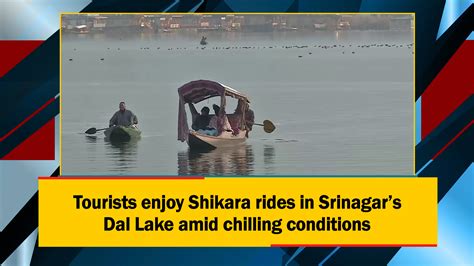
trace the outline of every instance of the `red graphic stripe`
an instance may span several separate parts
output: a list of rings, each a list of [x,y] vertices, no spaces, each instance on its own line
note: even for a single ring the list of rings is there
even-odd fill
[[[0,56],[1,60],[0,67],[0,78],[2,77],[12,69],[32,52],[44,42],[40,40],[2,40],[0,43]]]
[[[474,122],[474,120],[470,120],[472,121],[467,125],[452,139],[442,148],[436,153],[432,159],[434,160],[436,158],[452,143],[468,129]]]
[[[133,177],[132,176],[122,177],[113,176],[109,177],[97,177],[93,176],[89,177],[79,176],[67,176],[63,177],[38,177],[39,180],[201,180],[205,178],[204,176],[155,176],[145,177],[141,176]]]
[[[474,93],[474,76],[472,72],[474,68],[474,64],[472,60],[474,57],[474,41],[465,41],[447,63],[434,79],[422,95],[421,108],[421,136],[423,139],[427,136],[443,121],[465,101],[469,97]]]
[[[38,109],[31,114],[15,127],[3,136],[0,138],[0,142],[4,140],[19,128],[27,122],[33,117],[55,100],[55,98],[52,98],[49,100]]]
[[[17,146],[7,154],[0,160],[55,160],[55,122],[54,117],[44,125],[25,140],[23,141]]]
[[[437,244],[272,244],[271,247],[437,247]]]

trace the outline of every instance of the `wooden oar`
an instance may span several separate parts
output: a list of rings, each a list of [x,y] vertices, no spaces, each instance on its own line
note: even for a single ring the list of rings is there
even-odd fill
[[[274,131],[275,130],[275,126],[274,125],[271,121],[267,120],[264,120],[263,123],[264,124],[254,123],[254,125],[263,126],[263,128],[266,133],[270,133]]]
[[[95,134],[96,132],[108,129],[108,128],[97,129],[93,127],[94,128],[90,128],[84,132],[87,134]]]

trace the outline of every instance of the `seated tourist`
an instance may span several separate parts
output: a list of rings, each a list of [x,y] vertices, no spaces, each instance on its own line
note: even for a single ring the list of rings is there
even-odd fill
[[[222,114],[220,108],[218,105],[214,104],[213,107],[215,114],[211,119],[209,123],[209,127],[217,129],[218,132],[223,131],[228,131],[234,133],[234,131],[231,126],[229,121],[227,115],[225,115],[225,111],[222,111]]]
[[[192,129],[196,130],[202,130],[211,129],[208,127],[211,118],[209,114],[210,110],[209,108],[205,106],[201,109],[201,113],[199,114],[192,103],[189,103],[189,107],[192,115]]]

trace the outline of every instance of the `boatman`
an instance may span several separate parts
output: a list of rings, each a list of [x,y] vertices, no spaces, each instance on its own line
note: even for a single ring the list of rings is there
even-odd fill
[[[245,112],[244,121],[245,121],[246,135],[247,139],[250,131],[251,131],[254,124],[255,116],[253,110],[248,107],[248,103],[247,105],[243,100],[239,100],[238,103],[238,104],[234,112],[235,115],[240,115],[244,112]]]
[[[250,131],[251,131],[254,124],[254,120],[255,118],[253,110],[249,108],[245,113],[245,121],[247,132],[246,130],[246,135],[247,139],[249,137],[248,135]]]
[[[134,115],[132,111],[126,109],[126,107],[125,102],[120,102],[119,107],[119,111],[116,112],[112,117],[109,122],[109,127],[116,126],[126,126],[126,127],[138,124],[138,120],[136,115]]]

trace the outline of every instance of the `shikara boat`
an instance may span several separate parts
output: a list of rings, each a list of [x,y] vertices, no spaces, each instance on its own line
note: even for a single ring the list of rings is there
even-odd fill
[[[141,132],[137,127],[133,126],[128,127],[122,126],[114,126],[105,130],[104,133],[106,137],[107,140],[117,142],[123,142],[132,140],[136,140],[140,139],[141,135]]]
[[[241,131],[236,136],[229,132],[223,132],[218,136],[212,136],[204,134],[199,133],[193,130],[189,132],[188,141],[187,141],[190,148],[203,149],[214,149],[218,147],[230,147],[244,143],[246,139],[245,132]]]
[[[210,150],[217,148],[229,148],[244,143],[248,137],[245,120],[245,114],[249,109],[249,98],[241,92],[217,82],[208,80],[196,80],[188,83],[178,88],[179,100],[178,129],[178,140],[187,143],[191,149]],[[217,129],[217,135],[209,135],[202,131],[190,129],[188,126],[187,115],[185,105],[195,104],[214,97],[220,97],[220,113],[218,119],[222,119],[223,116],[226,115],[232,128],[233,132],[225,131],[221,129]],[[228,114],[225,109],[227,99],[234,99],[238,101],[237,108],[233,113]]]

